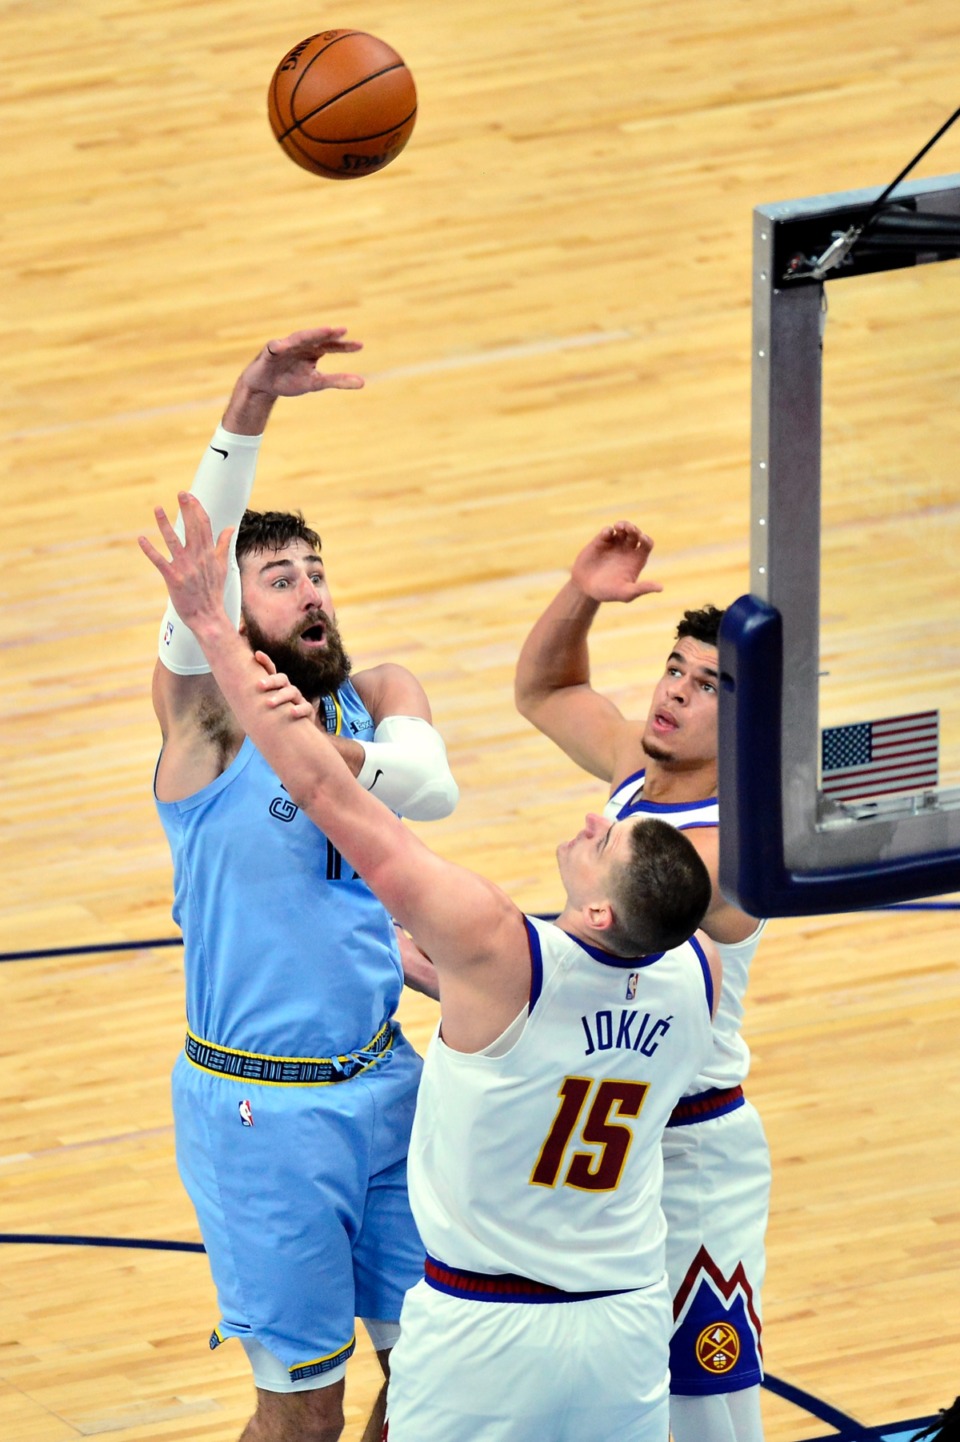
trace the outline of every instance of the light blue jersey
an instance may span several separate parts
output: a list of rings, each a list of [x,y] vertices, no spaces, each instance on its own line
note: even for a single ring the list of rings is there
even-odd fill
[[[178,1168],[197,1213],[222,1312],[210,1345],[232,1336],[255,1340],[285,1367],[289,1385],[313,1385],[338,1376],[353,1350],[355,1316],[395,1323],[405,1291],[422,1275],[423,1250],[408,1205],[405,1161],[421,1063],[392,1020],[404,983],[393,923],[373,894],[290,797],[248,738],[228,768],[213,782],[182,802],[156,802],[174,858],[174,916],[184,934],[188,1036],[174,1069],[173,1092]],[[373,737],[374,723],[351,683],[322,705],[328,731],[365,739]]]
[[[156,803],[175,861],[173,916],[184,935],[188,1027],[194,1036],[222,1048],[283,1057],[334,1057],[363,1048],[396,1010],[404,981],[393,925],[379,902],[308,817],[292,803],[281,783],[247,738],[232,763],[217,779],[186,800]],[[349,681],[338,694],[327,724],[359,739],[371,739],[375,725]]]

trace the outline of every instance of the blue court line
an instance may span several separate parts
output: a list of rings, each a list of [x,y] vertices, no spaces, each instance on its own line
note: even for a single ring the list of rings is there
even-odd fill
[[[762,1384],[768,1390],[836,1430],[814,1442],[910,1442],[917,1431],[928,1426],[935,1420],[934,1416],[900,1421],[878,1427],[864,1426],[848,1415],[805,1390],[767,1373]],[[202,1243],[158,1239],[62,1234],[0,1233],[0,1244],[71,1245],[197,1253],[206,1252]]]
[[[765,1388],[836,1430],[812,1442],[911,1442],[917,1432],[931,1425],[938,1418],[932,1415],[913,1419],[905,1419],[874,1427],[863,1424],[812,1394],[767,1372],[762,1383]]]
[[[763,1385],[770,1391],[814,1416],[819,1420],[836,1429],[842,1435],[849,1435],[852,1429],[857,1429],[855,1435],[860,1436],[862,1428],[856,1420],[809,1393],[766,1372],[763,1379]]]
[[[163,938],[111,943],[94,944],[65,947],[18,951],[0,954],[0,962],[51,958],[63,956],[104,953],[177,946],[183,946],[182,937]]]
[[[853,1431],[839,1434],[835,1432],[811,1440],[811,1442],[914,1442],[918,1432],[927,1428],[939,1420],[939,1414],[934,1416],[926,1416],[908,1420],[906,1419],[877,1427],[858,1427]]]
[[[165,937],[159,938],[52,948],[44,948],[0,953],[0,963],[25,960],[42,959],[80,955],[155,949],[164,947],[183,946],[182,937]],[[960,901],[932,902],[917,901],[893,904],[869,908],[865,914],[875,911],[960,911]],[[559,913],[535,913],[537,919],[554,920]]]
[[[174,1251],[181,1252],[205,1252],[204,1244],[159,1239],[131,1238],[60,1234],[0,1233],[0,1243],[52,1245],[70,1245]]]

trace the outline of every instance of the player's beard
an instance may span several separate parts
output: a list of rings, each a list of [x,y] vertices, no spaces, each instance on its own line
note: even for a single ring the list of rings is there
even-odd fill
[[[345,651],[336,622],[324,612],[318,610],[313,620],[309,617],[284,639],[268,638],[250,616],[244,612],[245,631],[252,649],[265,652],[271,659],[279,672],[285,674],[290,682],[298,688],[306,699],[314,701],[323,695],[336,691],[348,678],[352,663]],[[300,637],[313,624],[323,624],[326,643],[324,647],[305,652],[300,644]]]
[[[663,763],[669,763],[675,759],[674,753],[667,748],[661,745],[656,742],[652,742],[645,738],[641,739],[641,747],[645,754],[651,759]]]

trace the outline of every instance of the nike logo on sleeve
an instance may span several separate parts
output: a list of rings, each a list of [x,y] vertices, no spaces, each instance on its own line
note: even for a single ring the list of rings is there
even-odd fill
[[[224,449],[211,445],[210,449],[223,456],[224,459],[228,458],[228,451]]]

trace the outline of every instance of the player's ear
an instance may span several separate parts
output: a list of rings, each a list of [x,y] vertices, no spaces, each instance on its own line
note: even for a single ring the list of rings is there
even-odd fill
[[[603,932],[610,929],[614,923],[614,916],[611,904],[607,901],[588,903],[585,907],[586,918],[591,928],[599,932]]]

